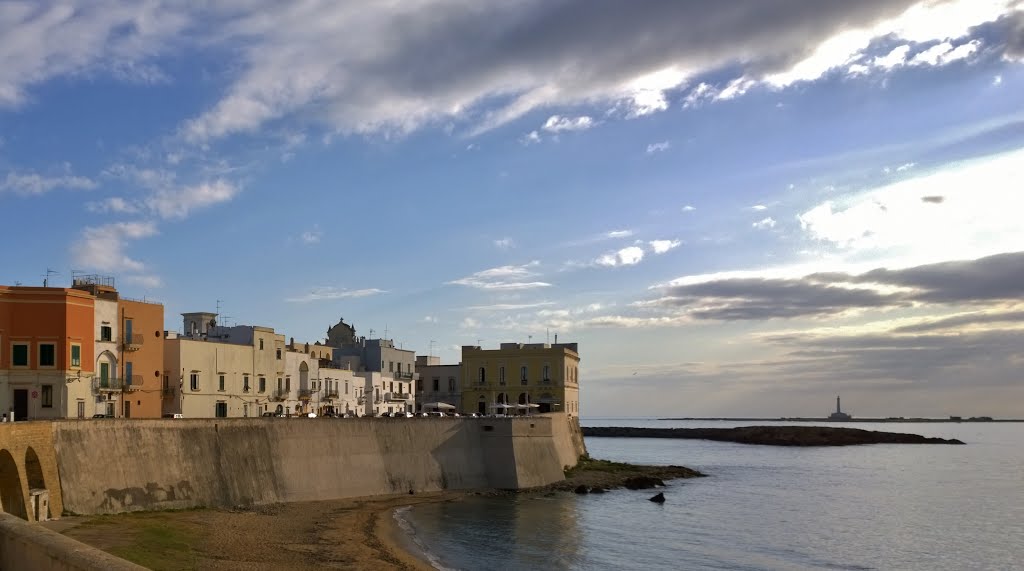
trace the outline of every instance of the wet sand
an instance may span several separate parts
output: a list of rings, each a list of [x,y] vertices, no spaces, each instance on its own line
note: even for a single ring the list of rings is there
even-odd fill
[[[393,517],[395,508],[427,502],[452,501],[462,497],[462,493],[444,492],[263,506],[247,510],[225,510],[213,509],[131,513],[108,516],[69,517],[46,525],[65,535],[153,569],[272,570],[311,568],[429,570],[433,567],[411,550],[413,546]]]

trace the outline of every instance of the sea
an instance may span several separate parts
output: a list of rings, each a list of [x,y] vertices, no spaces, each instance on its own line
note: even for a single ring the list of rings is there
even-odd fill
[[[1024,570],[1024,423],[822,423],[839,426],[960,439],[968,445],[879,445],[795,448],[690,440],[587,437],[586,444],[591,457],[651,465],[683,465],[700,470],[709,477],[672,481],[664,488],[665,504],[647,501],[656,492],[619,490],[600,495],[578,495],[566,492],[492,497],[471,496],[456,502],[417,505],[396,510],[395,517],[410,541],[437,569],[581,570],[620,569],[819,570]],[[583,419],[583,426],[686,427],[809,424],[784,422],[683,421],[620,419]]]

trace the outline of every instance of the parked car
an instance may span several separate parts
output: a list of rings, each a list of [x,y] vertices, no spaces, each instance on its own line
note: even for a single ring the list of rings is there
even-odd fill
[[[392,413],[388,412],[383,412],[379,414],[378,417],[383,418],[390,418],[392,415]]]
[[[114,418],[114,416],[112,415],[101,413],[95,413],[92,418],[96,419],[101,418]]]
[[[399,412],[394,414],[395,417],[404,418],[412,418],[416,415],[410,412]]]
[[[429,413],[427,412],[421,412],[417,414],[417,416],[422,417],[429,417]]]
[[[473,418],[479,418],[481,415],[478,413],[470,413],[466,415],[465,416]]]
[[[426,413],[431,417],[446,417],[447,415],[446,413],[438,411],[433,412]]]
[[[183,419],[184,415],[180,413],[166,413],[162,415],[162,419],[163,418]]]

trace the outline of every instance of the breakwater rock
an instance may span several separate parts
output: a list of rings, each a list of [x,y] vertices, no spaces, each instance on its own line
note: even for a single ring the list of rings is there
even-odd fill
[[[566,480],[524,491],[553,490],[572,491],[578,493],[603,493],[608,490],[622,488],[633,490],[648,489],[665,486],[665,480],[706,476],[700,472],[683,466],[660,466],[638,465],[595,459],[583,456],[575,467],[565,471]]]
[[[965,444],[961,441],[954,439],[930,438],[914,434],[883,432],[839,427],[801,426],[749,426],[732,428],[646,428],[624,427],[582,427],[583,434],[587,437],[627,437],[697,439],[780,446],[840,446],[870,444]]]

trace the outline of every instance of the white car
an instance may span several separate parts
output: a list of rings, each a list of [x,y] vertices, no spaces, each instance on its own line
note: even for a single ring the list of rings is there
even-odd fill
[[[427,412],[428,416],[433,417],[446,417],[447,415],[446,413],[438,411],[433,411],[435,412]]]

